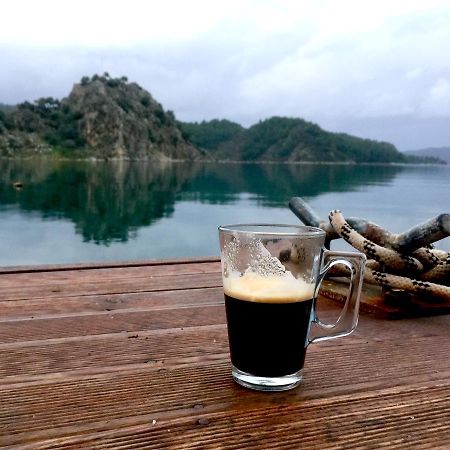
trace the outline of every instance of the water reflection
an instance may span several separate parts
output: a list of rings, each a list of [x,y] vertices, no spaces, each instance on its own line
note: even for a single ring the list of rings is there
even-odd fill
[[[230,164],[209,164],[203,165],[196,176],[190,180],[189,185],[182,191],[182,198],[214,203],[228,203],[242,193],[248,193],[253,194],[263,206],[286,206],[289,199],[293,196],[299,196],[311,198],[326,192],[342,192],[355,190],[368,185],[389,183],[405,167],[397,166],[365,166],[343,165],[251,164]]]
[[[24,212],[38,214],[43,218],[62,218],[71,220],[84,241],[107,245],[113,242],[124,242],[134,237],[139,228],[150,225],[159,219],[172,216],[177,201],[188,200],[213,204],[232,204],[244,193],[250,194],[262,206],[286,206],[290,197],[297,195],[311,198],[325,192],[340,192],[356,190],[369,185],[389,183],[404,168],[391,166],[343,166],[223,164],[201,163],[105,162],[73,162],[38,160],[1,160],[0,165],[0,209],[14,208]]]

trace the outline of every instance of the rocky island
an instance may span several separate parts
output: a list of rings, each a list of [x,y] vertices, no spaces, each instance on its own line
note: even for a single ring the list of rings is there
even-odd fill
[[[0,157],[26,157],[43,155],[68,158],[180,160],[201,160],[263,162],[385,163],[446,163],[436,158],[413,156],[402,153],[389,143],[360,138],[343,133],[333,133],[324,130],[317,125],[299,118],[272,117],[247,128],[227,120],[215,120],[192,123],[176,121],[173,111],[165,111],[160,103],[146,90],[124,77],[113,78],[106,73],[100,76],[84,77],[74,85],[69,95],[61,100],[48,97],[7,107],[0,105]]]
[[[129,83],[125,76],[116,80],[105,73],[103,76],[83,77],[80,83],[74,85],[68,97],[64,98],[60,101],[52,98],[42,98],[32,103],[26,102],[7,112],[3,112],[0,117],[0,155],[10,157],[55,154],[68,157],[111,159],[153,159],[188,160],[204,158],[206,153],[185,140],[172,112],[164,110],[161,105],[145,90],[135,83]]]

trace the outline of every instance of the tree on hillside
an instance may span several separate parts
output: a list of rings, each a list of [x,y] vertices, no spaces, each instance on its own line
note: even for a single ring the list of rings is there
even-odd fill
[[[215,119],[210,121],[202,121],[201,123],[193,122],[195,123],[179,122],[178,123],[184,138],[201,148],[212,151],[216,150],[221,144],[228,141],[236,136],[244,130],[242,126],[234,122],[223,119],[221,120]]]

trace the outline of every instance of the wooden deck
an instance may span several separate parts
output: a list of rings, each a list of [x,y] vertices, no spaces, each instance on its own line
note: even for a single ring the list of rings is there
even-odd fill
[[[0,270],[0,448],[42,449],[119,448],[201,449],[244,448],[264,449],[285,448],[301,449],[398,448],[449,448],[450,435],[450,315],[388,322],[363,314],[357,331],[352,336],[311,346],[308,351],[304,385],[293,391],[274,394],[258,393],[239,387],[231,379],[219,264],[216,260],[146,262],[125,264],[13,268]],[[323,299],[322,314],[333,315],[336,304]]]

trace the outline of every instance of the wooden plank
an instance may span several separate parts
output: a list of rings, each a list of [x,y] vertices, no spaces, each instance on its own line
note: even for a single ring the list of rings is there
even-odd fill
[[[449,407],[450,370],[443,371],[441,363],[434,361],[434,366],[423,365],[423,372],[419,373],[416,367],[410,371],[405,363],[406,372],[392,367],[390,371],[374,372],[372,368],[381,362],[367,355],[360,366],[353,365],[356,372],[351,377],[345,365],[363,355],[352,352],[345,358],[337,357],[344,367],[310,364],[306,373],[303,387],[292,392],[269,395],[243,389],[231,381],[228,362],[222,361],[207,364],[196,360],[186,361],[184,366],[176,367],[137,369],[128,372],[79,377],[64,380],[4,386],[0,395],[2,410],[0,414],[0,428],[3,432],[0,445],[9,445],[40,437],[56,437],[75,432],[79,434],[148,423],[154,419],[177,418],[191,415],[195,405],[203,405],[205,412],[233,414],[242,409],[246,413],[258,407],[264,416],[268,408],[275,406],[284,407],[308,406],[317,399],[332,403],[340,396],[347,396],[349,409],[357,410],[357,401],[360,396],[370,397],[370,407],[380,408],[376,401],[385,389],[392,395],[405,391],[420,403],[438,389],[437,399],[446,399],[443,406]],[[335,358],[334,353],[327,356]],[[393,406],[399,402],[397,398]]]
[[[218,287],[195,288],[155,291],[131,292],[108,294],[103,294],[59,297],[46,297],[0,301],[0,322],[27,318],[67,316],[72,315],[84,315],[96,312],[102,312],[124,310],[148,310],[154,308],[168,308],[200,305],[205,304],[222,304],[224,300],[222,286]],[[323,305],[321,299],[321,316],[331,316],[330,320],[338,316],[341,306],[326,300]]]
[[[34,272],[39,273],[55,271],[59,272],[77,270],[81,270],[104,269],[129,267],[152,266],[163,266],[177,264],[201,264],[207,262],[216,262],[220,260],[217,256],[213,256],[209,257],[182,258],[162,259],[139,260],[119,261],[102,261],[87,263],[81,263],[37,265],[4,266],[0,266],[0,274],[10,274],[28,272]]]
[[[234,411],[210,412],[198,404],[198,408],[192,410],[189,416],[176,419],[151,414],[145,424],[87,434],[78,434],[31,444],[21,448],[64,449],[90,448],[103,449],[163,448],[184,449],[225,449],[246,448],[250,449],[273,448],[329,449],[378,448],[435,448],[450,440],[450,423],[447,419],[450,406],[448,386],[431,387],[426,385],[402,390],[386,389],[377,393],[361,393],[356,396],[343,396],[289,404],[267,405],[249,409],[238,407]]]
[[[62,379],[51,378],[11,385],[3,385],[0,397],[3,413],[0,423],[12,421],[11,411],[16,411],[15,428],[19,425],[19,415],[25,428],[31,426],[38,418],[29,416],[30,408],[44,417],[55,416],[51,423],[55,426],[54,420],[69,421],[72,413],[66,402],[68,398],[83,405],[83,415],[116,415],[120,417],[135,402],[133,415],[143,414],[153,408],[159,410],[163,404],[171,408],[177,408],[189,398],[189,392],[194,396],[200,396],[209,404],[231,400],[237,393],[249,396],[249,391],[240,388],[231,381],[228,357],[224,354],[218,362],[211,363],[210,353],[199,350],[191,355],[194,359],[188,361],[183,353],[177,356],[172,353],[167,360],[158,357],[160,364],[144,365],[115,373],[101,373],[97,375],[69,374]],[[296,401],[300,398],[324,397],[416,383],[446,380],[450,382],[450,362],[446,357],[448,345],[436,350],[434,337],[418,340],[414,354],[405,353],[409,343],[393,342],[373,343],[329,348],[319,346],[311,347],[307,357],[303,388],[282,395],[283,401]],[[272,396],[254,392],[255,397],[270,401]],[[157,349],[149,350],[149,356],[156,356]],[[94,398],[102,398],[102,402],[95,402]]]
[[[358,337],[362,339],[377,341],[388,339],[403,340],[410,343],[411,349],[408,353],[414,351],[415,343],[415,338],[422,336],[431,336],[435,338],[435,342],[439,343],[442,339],[443,343],[447,343],[450,337],[450,316],[445,316],[425,317],[413,319],[404,319],[396,321],[389,321],[362,314],[360,317],[358,326],[351,336],[354,338]]]
[[[293,391],[269,395],[240,388],[231,379],[219,263],[215,259],[204,261],[120,265],[50,268],[42,273],[36,268],[5,272],[0,279],[0,448],[175,448],[356,448],[433,448],[446,445],[450,438],[450,331],[448,316],[402,320],[395,323],[364,315],[355,333],[348,337],[311,346],[308,350],[303,386]],[[340,304],[321,300],[319,309],[322,319],[337,318]]]
[[[228,353],[227,327],[223,324],[200,327],[191,327],[180,329],[174,329],[113,334],[64,339],[59,339],[0,345],[0,384],[20,382],[29,380],[42,379],[47,375],[62,377],[65,372],[70,372],[68,376],[73,376],[74,370],[78,373],[101,373],[132,365],[160,365],[167,359],[187,358]]]
[[[98,283],[94,277],[89,280],[80,280],[70,283],[55,284],[51,283],[34,286],[29,286],[25,283],[9,287],[2,288],[1,297],[1,301],[35,298],[45,298],[68,297],[84,295],[102,294],[104,295],[127,292],[146,292],[166,290],[209,287],[215,287],[223,285],[220,273],[196,273],[194,274],[176,275],[148,277],[125,279],[120,278],[113,281],[102,283]]]
[[[380,286],[367,283],[364,283],[360,306],[361,312],[370,313],[380,318],[394,320],[412,317],[423,317],[450,313],[450,301],[432,297],[415,295],[400,291],[384,292]],[[348,290],[348,281],[339,281],[335,279],[333,280],[325,280],[322,284],[321,294],[326,297],[341,303],[345,302]]]
[[[225,323],[216,325],[206,325],[199,327],[190,326],[185,328],[105,334],[28,341],[24,342],[18,341],[0,345],[0,383],[13,382],[19,377],[23,378],[41,376],[45,374],[58,373],[61,377],[63,372],[89,370],[107,371],[109,367],[121,367],[127,365],[149,363],[182,354],[190,357],[215,353],[227,353],[228,347]],[[400,330],[392,327],[380,328],[379,333],[375,327],[372,332],[374,341],[390,343],[393,339],[398,339],[398,331],[407,343],[414,339],[415,343],[422,342],[424,338],[431,341],[437,338],[443,341],[445,347],[449,340],[450,331],[447,323],[442,320],[434,320],[427,328],[413,327],[404,324]],[[365,348],[368,339],[367,331],[370,327],[363,323],[360,330],[345,339],[328,341],[311,346],[308,352],[315,352],[317,346],[321,347],[326,346],[330,348],[356,346]],[[403,345],[398,348],[407,353],[408,347]],[[439,335],[440,326],[445,331]]]
[[[6,317],[2,308],[0,327],[0,343],[18,342],[35,340],[65,338],[81,336],[127,332],[155,329],[159,326],[166,328],[224,323],[223,295],[220,287],[209,290],[190,290],[187,296],[184,291],[174,291],[158,293],[157,297],[139,297],[128,304],[129,294],[120,297],[117,301],[114,296],[108,297],[102,302],[91,303],[91,311],[71,313],[63,311],[70,302],[52,302],[53,307],[48,307],[55,313],[50,315],[48,310],[30,319],[19,317]],[[377,321],[375,328],[368,318],[361,317],[359,326],[353,336],[363,340],[370,336],[380,339],[384,336],[393,336],[401,333],[408,338],[425,334],[439,336],[449,336],[450,330],[445,319],[434,318],[427,321],[423,320],[420,327],[414,326],[416,322],[402,321],[395,328],[383,321]],[[38,305],[33,304],[31,310],[24,308],[23,314],[28,318],[30,314]],[[77,298],[75,307],[80,308],[84,303],[79,304]],[[325,320],[326,314],[320,315]],[[333,307],[328,312],[335,311]],[[16,309],[21,307],[16,304]]]
[[[58,271],[8,273],[0,275],[0,289],[17,286],[22,287],[24,284],[36,286],[51,284],[57,285],[61,284],[65,284],[73,282],[94,280],[98,282],[109,282],[123,279],[192,274],[207,273],[216,273],[220,274],[220,262],[206,262],[203,263],[155,265],[107,268],[99,268],[88,270],[83,269]]]
[[[207,288],[165,290],[161,291],[90,295],[45,298],[0,301],[0,321],[39,317],[63,315],[81,315],[96,312],[101,312],[136,309],[166,308],[181,307],[194,305],[223,303],[223,287],[211,287]]]
[[[61,316],[57,318],[40,318],[6,321],[0,322],[0,343],[16,342],[79,336],[106,334],[112,333],[133,332],[144,330],[153,330],[194,326],[221,324],[225,321],[225,312],[222,305],[213,304],[187,307],[154,309],[148,311],[140,310],[128,312],[118,311],[101,313],[79,316]]]

